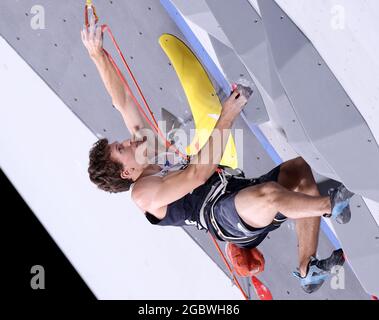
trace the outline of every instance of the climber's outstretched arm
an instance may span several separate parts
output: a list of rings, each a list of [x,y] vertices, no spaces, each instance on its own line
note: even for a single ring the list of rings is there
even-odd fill
[[[132,136],[136,136],[141,129],[150,128],[150,126],[140,113],[138,108],[132,99],[121,80],[115,68],[112,64],[109,58],[103,49],[103,36],[101,26],[96,26],[92,20],[89,28],[84,28],[81,32],[82,40],[91,58],[94,62],[99,72],[105,86],[112,99],[112,102],[116,109],[121,113],[126,125]]]

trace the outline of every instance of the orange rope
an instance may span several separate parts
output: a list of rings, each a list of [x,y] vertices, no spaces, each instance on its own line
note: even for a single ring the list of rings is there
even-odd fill
[[[224,263],[228,269],[233,278],[233,280],[241,292],[244,297],[245,300],[249,300],[248,296],[247,295],[241,286],[233,271],[231,266],[229,264],[219,245],[213,235],[209,233],[210,237],[212,240],[214,244]]]
[[[104,31],[102,32],[107,31],[115,47],[121,58],[121,59],[134,83],[146,107],[150,114],[150,115],[154,122],[156,127],[158,127],[158,125],[152,112],[146,100],[138,83],[134,75],[126,61],[126,60],[121,50],[110,29],[108,25],[102,25],[102,30]],[[117,66],[115,64],[112,58],[112,62],[115,67]],[[132,94],[129,88],[129,93]]]
[[[107,31],[116,49],[120,56],[122,61],[135,85],[145,106],[149,113],[152,120],[151,121],[134,95],[131,90],[128,84],[114,60],[108,52],[104,49],[103,49],[105,53],[110,60],[120,78],[128,92],[133,101],[137,106],[144,117],[148,123],[156,132],[162,139],[165,143],[167,148],[174,147],[175,151],[173,151],[184,159],[188,159],[188,156],[182,153],[174,146],[168,141],[161,131],[156,120],[152,111],[147,102],[137,81],[126,60],[122,52],[109,27],[105,24],[101,26],[103,31]]]
[[[175,153],[188,160],[188,156],[182,153],[174,146],[168,141],[161,131],[158,125],[153,113],[146,100],[139,85],[124,56],[115,38],[108,25],[105,24],[101,26],[103,32],[107,31],[117,51],[120,56],[122,61],[135,85],[141,98],[153,121],[150,120],[145,111],[139,103],[134,95],[131,90],[128,84],[121,71],[110,54],[104,49],[103,50],[106,55],[115,69],[118,75],[132,99],[137,106],[142,115],[148,123],[165,142],[167,147],[174,147]],[[228,269],[233,278],[233,280],[241,292],[245,300],[249,300],[247,295],[241,286],[232,269],[214,237],[210,233],[210,236],[217,250]],[[85,6],[85,24],[87,28],[89,27],[88,10],[90,6],[92,8],[95,19],[95,23],[97,23],[99,18],[98,18],[95,7],[92,3],[92,1],[89,2],[92,4]]]

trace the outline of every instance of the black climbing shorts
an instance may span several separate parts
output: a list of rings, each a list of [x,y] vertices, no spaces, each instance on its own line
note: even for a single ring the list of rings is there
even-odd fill
[[[256,238],[247,244],[237,246],[248,248],[253,248],[259,245],[266,237],[268,233],[278,228],[282,222],[284,222],[287,218],[280,213],[275,217],[276,221],[269,225],[263,228],[254,228],[246,224],[238,215],[235,205],[235,197],[238,192],[239,191],[247,187],[271,181],[277,182],[280,170],[280,165],[266,174],[258,178],[248,179],[239,179],[234,177],[230,179],[225,193],[217,202],[214,207],[214,216],[219,226],[226,235],[234,237],[245,237],[256,236]]]

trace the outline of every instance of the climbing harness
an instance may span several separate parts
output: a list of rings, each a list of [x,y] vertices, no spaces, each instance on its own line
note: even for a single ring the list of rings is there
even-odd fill
[[[219,179],[215,182],[213,184],[204,201],[200,210],[199,219],[199,223],[202,229],[206,229],[220,240],[237,244],[246,244],[252,241],[257,239],[260,234],[252,236],[240,237],[227,236],[217,222],[214,215],[214,209],[215,205],[220,199],[223,195],[227,193],[227,188],[230,178],[239,179],[245,179],[244,174],[241,170],[237,169],[234,170],[225,166],[222,170],[218,171]]]

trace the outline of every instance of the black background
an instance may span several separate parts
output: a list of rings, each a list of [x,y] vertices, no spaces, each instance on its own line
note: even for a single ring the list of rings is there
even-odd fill
[[[96,298],[53,240],[21,197],[2,171],[0,169],[1,218],[2,233],[3,241],[1,258],[2,262],[2,292],[9,298],[13,297],[42,298],[57,298],[95,300]],[[35,290],[31,288],[30,282],[34,274],[30,273],[33,265],[40,265],[44,267],[45,273],[45,290]]]

